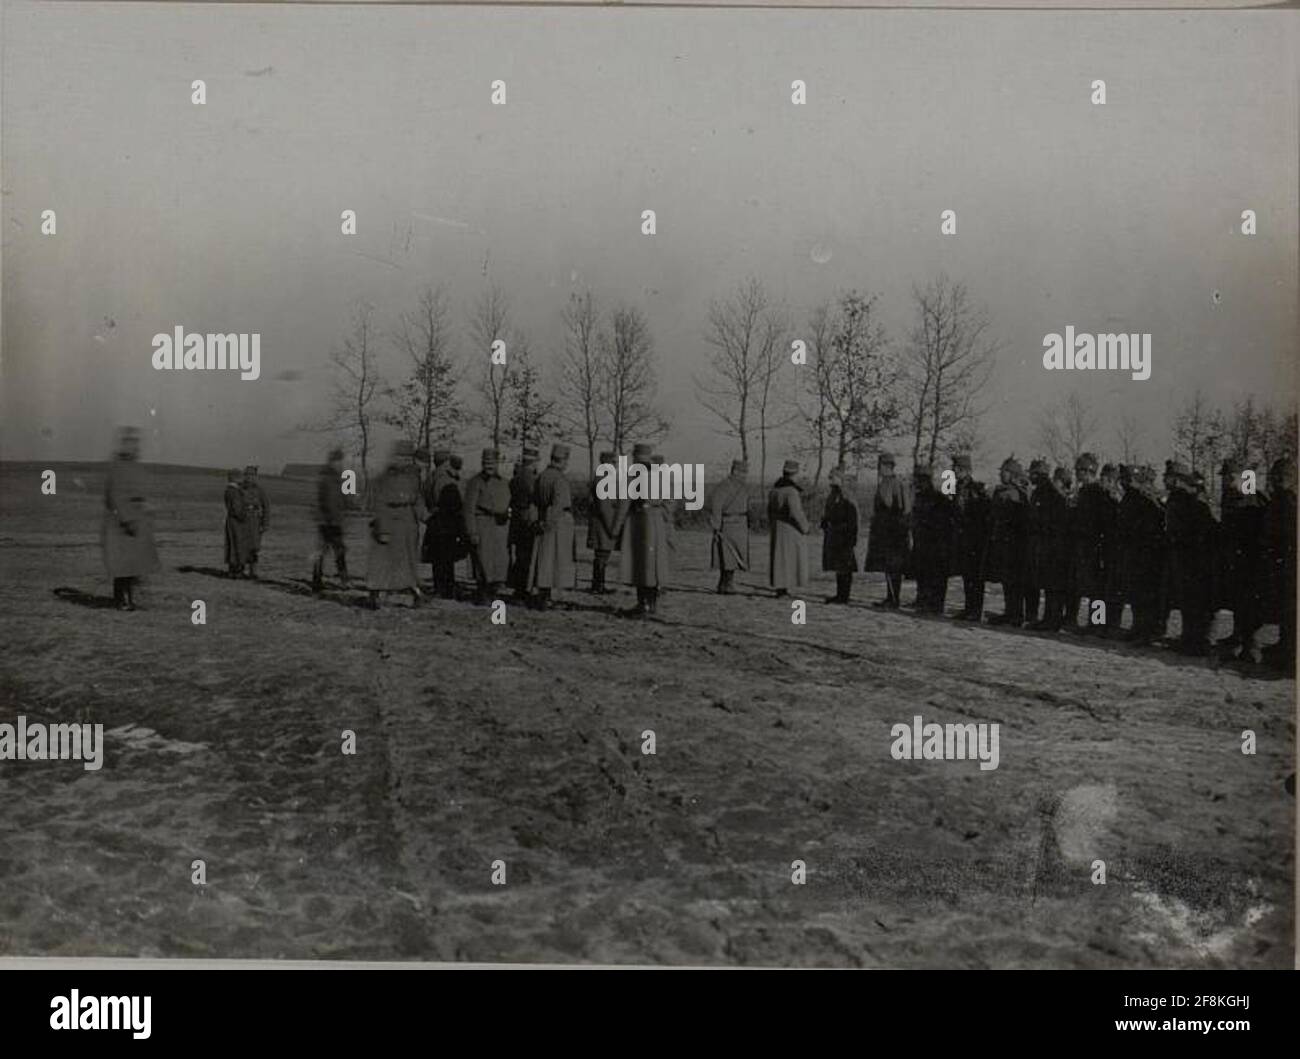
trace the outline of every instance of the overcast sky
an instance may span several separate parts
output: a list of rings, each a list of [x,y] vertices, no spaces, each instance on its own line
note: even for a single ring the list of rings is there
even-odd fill
[[[645,311],[658,349],[662,404],[675,429],[663,448],[669,459],[718,464],[735,449],[695,401],[708,302],[754,273],[801,319],[810,305],[847,287],[879,291],[889,332],[900,340],[911,325],[910,287],[944,269],[985,305],[1004,350],[995,369],[983,462],[1031,454],[1034,419],[1042,405],[1078,388],[1113,426],[1124,412],[1141,415],[1152,460],[1164,455],[1171,410],[1198,385],[1224,404],[1251,391],[1279,402],[1294,400],[1297,351],[1297,17],[1295,12],[1211,14],[469,8],[5,4],[3,10],[3,346],[0,453],[5,459],[103,458],[115,423],[145,426],[147,460],[265,467],[319,458],[322,440],[292,429],[324,408],[329,387],[328,353],[346,334],[350,304],[365,298],[387,328],[427,284],[443,284],[455,302],[464,358],[485,357],[464,338],[468,307],[490,277],[508,293],[516,322],[548,360],[563,342],[560,315],[570,292],[589,286],[606,306],[627,299]],[[151,369],[151,337],[180,325],[199,331],[262,333],[262,379]],[[1153,377],[1044,372],[1042,337],[1065,329],[1153,333]],[[957,211],[958,235],[939,235],[939,212]],[[40,235],[41,210],[57,210],[58,236]],[[1257,211],[1259,235],[1237,234],[1245,208]],[[340,234],[341,210],[357,210],[358,235]],[[640,235],[641,210],[657,211],[658,235]],[[807,81],[808,105],[790,104],[792,79]],[[507,106],[489,103],[494,78],[508,84]],[[207,81],[207,105],[190,103],[193,79]],[[1107,81],[1107,105],[1089,103],[1095,78]],[[396,376],[400,358],[385,346],[384,366]]]

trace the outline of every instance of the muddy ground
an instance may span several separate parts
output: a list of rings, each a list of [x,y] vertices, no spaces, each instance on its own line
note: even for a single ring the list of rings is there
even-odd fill
[[[538,614],[510,604],[504,627],[469,603],[436,601],[415,612],[401,599],[372,614],[357,591],[309,595],[311,484],[268,480],[273,509],[259,584],[221,577],[221,476],[174,472],[154,477],[164,570],[148,583],[141,612],[112,611],[97,542],[102,467],[58,465],[58,495],[41,496],[39,467],[10,465],[0,470],[0,720],[101,722],[108,732],[104,768],[88,773],[77,763],[0,762],[0,954],[324,958],[913,967],[1292,967],[1294,801],[1283,786],[1294,765],[1294,682],[1170,654],[873,611],[880,580],[860,574],[851,608],[824,606],[834,581],[819,573],[809,590],[806,626],[764,590],[765,549],[735,598],[712,595],[707,534],[681,533],[674,561],[679,583],[653,621],[617,617],[633,595],[571,595],[572,609]],[[890,727],[920,714],[928,721],[1000,722],[1000,766],[892,759]],[[348,533],[355,573],[365,573],[365,521],[354,519]],[[190,623],[195,599],[206,601],[207,625]],[[206,886],[191,883],[193,860],[206,861]],[[1245,728],[1257,733],[1258,753],[1240,752]],[[356,755],[341,754],[343,730],[356,732]],[[493,861],[505,861],[506,885],[492,885]],[[793,861],[806,862],[806,884],[791,883]],[[1095,860],[1106,862],[1106,884],[1092,883]],[[658,752],[641,753],[648,728]]]

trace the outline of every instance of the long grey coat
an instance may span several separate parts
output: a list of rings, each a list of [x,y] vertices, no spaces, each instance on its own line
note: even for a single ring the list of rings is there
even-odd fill
[[[143,576],[158,571],[160,564],[154,539],[152,518],[145,505],[146,475],[135,461],[116,459],[109,464],[105,487],[105,506],[101,526],[101,544],[108,573],[111,578]]]
[[[806,541],[806,535],[810,526],[803,509],[799,490],[792,480],[783,477],[777,481],[768,496],[768,508],[770,543],[770,585],[776,589],[792,589],[808,584],[810,572]]]
[[[575,541],[571,486],[563,472],[555,467],[548,467],[538,475],[534,486],[532,500],[543,532],[535,539],[529,582],[530,588],[573,588],[576,584],[576,570],[574,560]]]
[[[423,515],[418,474],[413,468],[386,470],[374,485],[372,503],[374,507],[367,572],[367,587],[373,591],[395,591],[418,587],[419,529]]]
[[[464,515],[467,537],[478,537],[477,555],[483,578],[487,583],[505,583],[509,575],[509,516],[511,501],[509,484],[496,474],[486,477],[480,472],[472,477],[466,487],[464,497]]]

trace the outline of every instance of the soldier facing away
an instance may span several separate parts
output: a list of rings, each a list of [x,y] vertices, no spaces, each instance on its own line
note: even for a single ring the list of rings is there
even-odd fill
[[[1098,479],[1098,460],[1093,454],[1085,452],[1079,455],[1074,464],[1079,486],[1073,498],[1070,525],[1071,594],[1064,616],[1067,629],[1085,634],[1104,631],[1104,625],[1093,627],[1089,613],[1102,601],[1109,618],[1109,606],[1105,604],[1107,534],[1113,532],[1116,502],[1103,484]],[[1080,602],[1088,599],[1088,614],[1081,629],[1076,623]]]
[[[242,471],[233,467],[228,473],[223,499],[225,513],[224,528],[224,555],[228,577],[235,578],[240,577],[252,551],[252,537],[248,520],[248,513],[242,485]]]
[[[786,596],[789,590],[807,584],[809,580],[809,567],[806,545],[806,536],[812,529],[802,506],[801,491],[795,479],[799,469],[798,461],[788,460],[783,465],[782,475],[773,485],[768,497],[770,584],[778,598]]]
[[[146,505],[147,477],[138,463],[139,435],[137,428],[125,427],[120,430],[115,452],[106,472],[103,514],[101,524],[101,544],[108,575],[112,579],[114,603],[121,612],[137,610],[135,589],[141,577],[157,571],[160,565],[154,539],[152,517]]]
[[[1024,558],[1027,536],[1028,493],[1023,483],[1023,469],[1013,456],[1004,461],[1000,469],[1000,480],[992,494],[989,513],[989,526],[983,568],[984,581],[1000,582],[1004,599],[1003,614],[990,616],[989,624],[1019,626],[1024,620],[1025,589],[1024,584]]]
[[[602,498],[597,496],[596,485],[594,479],[591,485],[590,513],[588,525],[587,545],[593,552],[591,593],[604,595],[611,591],[606,584],[606,574],[611,554],[616,549],[618,542],[615,532],[617,517],[617,501],[613,498]],[[618,457],[611,450],[600,453],[600,464],[605,465],[614,465]]]
[[[532,555],[536,540],[537,513],[534,507],[534,489],[539,476],[538,468],[539,450],[534,445],[524,445],[521,458],[514,468],[510,482],[511,515],[509,524],[508,543],[510,558],[508,579],[517,599],[524,599],[528,596],[532,565]]]
[[[371,536],[367,573],[370,607],[378,609],[381,592],[411,592],[413,607],[421,606],[422,596],[419,588],[418,557],[419,528],[423,516],[418,467],[414,462],[415,446],[408,440],[399,440],[393,445],[387,467],[371,488],[372,511]]]
[[[269,500],[259,480],[258,466],[250,465],[245,468],[242,489],[244,503],[248,550],[246,559],[248,575],[251,579],[257,580],[257,564],[259,559],[261,538],[269,528]]]
[[[637,603],[630,613],[634,616],[645,617],[656,613],[661,590],[665,588],[670,575],[668,528],[663,512],[662,501],[648,498],[640,500],[622,500],[618,502],[615,530],[619,540],[621,573],[623,581],[636,587]],[[653,453],[650,444],[636,444],[633,450],[631,464],[650,467]]]
[[[835,604],[849,604],[853,575],[857,569],[856,550],[859,530],[858,509],[843,491],[843,470],[837,467],[831,471],[828,478],[830,491],[824,507],[821,527],[823,531],[822,570],[835,573],[836,580],[836,593],[826,601]]]
[[[451,454],[445,447],[433,450],[431,472],[424,485],[423,498],[426,515],[425,529],[421,549],[421,562],[430,563],[433,568],[435,587],[436,591],[438,566],[437,555],[437,533],[435,529],[439,495],[448,480]]]
[[[913,481],[915,494],[913,498],[911,568],[917,584],[916,610],[921,613],[943,615],[950,565],[950,549],[952,541],[954,508],[952,500],[935,488],[931,465],[919,464],[914,468]]]
[[[1164,634],[1165,624],[1161,610],[1161,597],[1165,552],[1164,511],[1155,489],[1154,472],[1150,466],[1121,468],[1120,478],[1124,491],[1119,510],[1117,530],[1120,543],[1119,578],[1122,593],[1132,610],[1132,625],[1124,639],[1141,644],[1149,643]]]
[[[1199,493],[1198,484],[1191,472],[1180,463],[1174,463],[1166,474],[1166,484],[1170,491],[1165,513],[1172,588],[1180,611],[1182,630],[1178,648],[1181,653],[1197,656],[1204,654],[1208,647],[1208,634],[1213,616],[1208,569],[1213,557],[1218,527],[1208,504]]]
[[[1222,464],[1222,483],[1218,602],[1233,612],[1233,633],[1215,644],[1219,650],[1250,658],[1255,634],[1263,623],[1261,592],[1264,580],[1264,563],[1263,540],[1268,504],[1268,497],[1259,489],[1247,492],[1243,466],[1240,461],[1230,458]]]
[[[1296,552],[1297,513],[1296,464],[1291,457],[1283,457],[1274,462],[1269,471],[1270,502],[1264,528],[1264,560],[1268,589],[1266,600],[1279,625],[1279,638],[1277,643],[1262,650],[1263,661],[1292,676],[1296,668],[1297,557]]]
[[[872,604],[877,608],[898,609],[901,603],[901,584],[909,556],[909,537],[912,496],[895,473],[895,458],[887,452],[878,456],[878,478],[872,505],[872,512],[864,570],[884,572],[886,581],[886,599]]]
[[[1068,580],[1070,556],[1069,511],[1066,479],[1054,473],[1048,474],[1046,461],[1039,459],[1030,464],[1033,489],[1029,502],[1027,535],[1030,570],[1030,608],[1024,617],[1036,631],[1058,632],[1064,622],[1069,590]],[[1040,592],[1043,598],[1041,619],[1036,618]]]
[[[748,465],[744,460],[732,460],[730,474],[714,490],[710,498],[711,554],[710,566],[720,572],[716,590],[719,594],[731,594],[735,592],[734,581],[736,570],[748,570],[750,565],[749,538],[749,502],[747,482]]]
[[[468,541],[466,536],[461,477],[463,458],[458,454],[450,454],[445,469],[434,473],[430,486],[435,498],[435,508],[428,520],[428,533],[432,534],[433,577],[435,590],[442,599],[453,599],[455,594],[455,563],[468,554]]]
[[[961,574],[964,600],[963,610],[954,616],[957,620],[981,621],[983,612],[984,592],[982,565],[988,529],[989,498],[984,484],[973,479],[970,455],[962,453],[953,457],[952,465],[956,480],[956,487],[953,499],[953,543],[951,553],[954,572]]]
[[[527,588],[535,594],[537,608],[542,609],[552,606],[554,590],[574,587],[576,583],[575,540],[571,487],[566,472],[571,448],[565,443],[555,443],[552,448],[549,466],[536,477],[530,505],[535,514],[536,524],[530,535],[531,565]]]
[[[336,448],[329,453],[328,462],[322,467],[318,476],[316,499],[318,539],[312,573],[312,592],[319,593],[323,588],[323,570],[326,555],[332,553],[341,587],[348,588],[348,576],[344,527],[345,511],[342,492],[342,476],[343,450]]]
[[[511,502],[510,486],[498,475],[499,455],[496,449],[482,450],[480,471],[469,480],[464,493],[464,520],[476,585],[475,602],[482,603],[499,594],[509,575],[508,531]]]

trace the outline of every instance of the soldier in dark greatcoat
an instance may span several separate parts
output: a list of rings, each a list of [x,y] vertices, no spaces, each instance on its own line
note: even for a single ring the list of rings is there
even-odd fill
[[[984,593],[982,566],[988,530],[989,498],[984,484],[973,479],[971,459],[968,454],[961,453],[953,457],[952,466],[957,481],[953,501],[953,541],[951,553],[953,570],[962,576],[964,609],[954,616],[958,620],[980,621],[983,613]]]
[[[591,593],[596,594],[608,594],[611,590],[606,585],[606,574],[612,552],[616,549],[618,542],[614,532],[616,523],[618,501],[614,498],[602,498],[597,496],[596,483],[592,480],[587,539],[587,545],[593,552]],[[616,466],[617,454],[611,451],[600,453],[600,465]]]
[[[1166,484],[1169,494],[1165,513],[1171,583],[1181,617],[1182,632],[1178,647],[1182,654],[1203,655],[1208,647],[1208,634],[1213,616],[1211,571],[1214,558],[1217,527],[1210,507],[1198,490],[1198,484],[1190,471],[1180,463],[1175,462],[1166,473]]]
[[[1296,554],[1297,510],[1296,463],[1288,456],[1275,461],[1269,470],[1269,488],[1270,498],[1264,528],[1264,568],[1266,612],[1275,618],[1279,627],[1279,642],[1263,649],[1261,653],[1265,662],[1292,676],[1296,669],[1297,558]]]
[[[1093,627],[1090,618],[1099,601],[1107,609],[1105,602],[1107,531],[1113,532],[1115,502],[1105,486],[1097,479],[1098,461],[1092,453],[1082,453],[1074,463],[1079,485],[1074,495],[1070,521],[1071,597],[1066,607],[1065,624],[1067,629],[1085,634],[1105,631],[1105,622]],[[1080,601],[1088,599],[1088,609],[1084,624],[1080,629],[1076,624]]]
[[[768,496],[770,584],[777,597],[785,597],[791,589],[808,584],[810,574],[805,536],[812,530],[802,504],[801,490],[795,479],[799,471],[799,463],[793,460],[785,460],[782,475],[774,484]]]
[[[269,499],[258,478],[258,467],[250,465],[245,468],[242,488],[246,518],[248,538],[247,568],[249,578],[256,580],[261,539],[269,527]]]
[[[419,587],[419,530],[423,517],[419,470],[414,461],[415,447],[409,440],[398,440],[393,446],[387,467],[371,487],[372,522],[367,571],[370,608],[378,609],[381,592],[411,592],[414,606],[419,607],[423,599]]]
[[[242,482],[242,471],[232,468],[228,473],[223,500],[225,512],[224,533],[225,550],[224,555],[229,578],[239,578],[252,552],[255,528],[249,520]]]
[[[455,564],[468,554],[468,538],[466,534],[461,476],[463,458],[458,454],[450,454],[444,469],[435,471],[429,488],[434,494],[435,509],[428,522],[433,538],[431,549],[435,590],[441,598],[452,599],[455,594]]]
[[[1118,533],[1121,549],[1119,562],[1121,591],[1132,609],[1133,621],[1126,639],[1139,643],[1149,643],[1163,635],[1165,627],[1161,612],[1161,593],[1165,559],[1164,510],[1155,488],[1155,475],[1151,466],[1129,468],[1129,479],[1126,484],[1118,515]]]
[[[864,570],[884,572],[886,582],[886,599],[872,603],[877,608],[899,609],[902,579],[908,561],[912,499],[910,491],[896,474],[894,456],[886,452],[878,456],[878,478],[873,500]]]
[[[1220,551],[1217,566],[1219,582],[1215,603],[1233,611],[1233,634],[1216,643],[1216,648],[1250,658],[1255,634],[1263,623],[1261,589],[1264,579],[1263,539],[1269,499],[1258,482],[1246,475],[1240,461],[1230,458],[1222,464]]]
[[[1035,460],[1030,468],[1034,487],[1030,498],[1028,518],[1028,541],[1031,582],[1035,606],[1040,590],[1043,595],[1043,613],[1041,619],[1032,623],[1031,627],[1038,631],[1058,632],[1065,619],[1067,601],[1070,597],[1069,583],[1070,549],[1069,505],[1064,477],[1047,474],[1045,461]]]
[[[719,569],[718,594],[730,594],[734,592],[734,579],[736,570],[749,570],[749,499],[747,482],[748,464],[742,460],[732,460],[730,476],[719,483],[710,496],[711,554],[711,568]]]
[[[999,582],[1003,588],[1004,608],[1003,614],[989,616],[990,624],[1006,624],[1019,627],[1024,621],[1025,581],[1024,557],[1027,544],[1028,512],[1028,491],[1022,483],[1023,473],[1021,466],[1013,457],[1001,464],[999,485],[994,488],[990,503],[988,533],[983,568],[983,577],[986,582]]]
[[[511,513],[509,525],[508,544],[510,559],[508,578],[517,598],[527,598],[532,564],[532,553],[535,542],[535,528],[537,513],[533,506],[534,490],[539,474],[538,470],[539,450],[534,445],[524,445],[520,461],[515,466],[510,482]]]
[[[856,548],[859,528],[857,507],[842,490],[843,471],[837,467],[831,471],[828,478],[830,489],[820,526],[823,531],[822,570],[836,573],[836,594],[827,600],[828,603],[846,604],[850,602],[853,574],[857,569]]]
[[[552,446],[549,466],[537,475],[530,506],[535,513],[536,526],[532,535],[531,564],[527,589],[534,594],[537,608],[544,609],[552,604],[554,590],[574,587],[576,582],[575,535],[571,488],[566,472],[571,448],[562,442]]]
[[[420,556],[421,562],[429,563],[435,567],[435,584],[437,561],[435,524],[437,520],[438,496],[448,480],[451,453],[448,449],[440,448],[433,451],[431,472],[424,485],[423,498],[426,514],[426,521]]]
[[[136,610],[134,591],[140,578],[159,569],[160,564],[154,540],[152,515],[146,506],[147,477],[138,463],[139,435],[137,428],[126,427],[120,430],[115,453],[106,473],[103,516],[101,523],[101,544],[108,575],[112,579],[114,602],[120,611]]]
[[[342,491],[342,475],[343,451],[336,448],[330,452],[328,462],[322,467],[318,477],[316,502],[318,537],[318,546],[313,560],[312,591],[319,593],[323,587],[323,571],[326,554],[333,553],[337,572],[342,588],[348,588],[348,577],[344,529],[345,512]]]
[[[912,546],[910,567],[917,583],[916,610],[922,613],[943,615],[949,574],[954,515],[953,500],[935,488],[931,465],[916,465],[913,474]]]
[[[508,530],[511,498],[509,485],[498,475],[499,453],[494,449],[483,449],[480,472],[471,478],[464,491],[464,520],[476,582],[476,602],[487,602],[490,595],[494,598],[506,582],[509,574]]]
[[[635,616],[645,617],[656,613],[660,594],[671,576],[668,532],[662,500],[647,497],[643,499],[620,499],[616,508],[615,531],[619,541],[620,573],[623,581],[637,589],[637,603],[630,613]],[[631,466],[651,467],[653,452],[649,444],[635,444],[630,462]]]
[[[1119,525],[1120,509],[1125,489],[1122,481],[1131,481],[1131,472],[1126,467],[1122,476],[1120,467],[1108,463],[1102,467],[1099,481],[1110,502],[1103,524],[1102,557],[1104,576],[1102,587],[1105,609],[1105,637],[1114,638],[1122,637],[1122,623],[1125,601],[1121,568],[1123,545]]]

